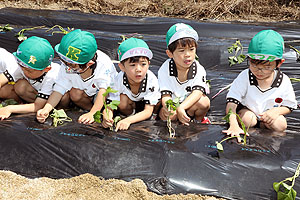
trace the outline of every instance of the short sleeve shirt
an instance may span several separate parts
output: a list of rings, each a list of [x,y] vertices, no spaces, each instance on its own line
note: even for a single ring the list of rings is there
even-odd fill
[[[50,94],[52,93],[55,82],[58,77],[58,74],[60,69],[60,65],[56,63],[51,62],[51,69],[46,73],[40,77],[36,79],[30,79],[25,76],[22,69],[21,68],[18,64],[16,59],[12,53],[6,52],[2,50],[1,51],[5,53],[6,59],[2,58],[2,54],[1,57],[1,66],[5,66],[5,70],[3,73],[6,77],[8,80],[8,82],[16,82],[20,79],[26,79],[38,93],[38,97],[45,99],[48,99]],[[4,59],[5,61],[2,60]]]
[[[146,76],[142,81],[139,89],[138,94],[133,94],[130,87],[126,74],[122,71],[119,72],[115,80],[116,83],[113,88],[114,89],[118,91],[117,93],[110,93],[108,97],[108,101],[115,100],[121,101],[120,100],[120,94],[125,94],[131,100],[136,102],[140,101],[144,101],[146,103],[144,104],[156,105],[160,98],[159,86],[157,78],[150,70],[148,70]]]
[[[82,79],[79,74],[70,73],[66,72],[66,70],[63,66],[60,72],[60,77],[57,81],[54,87],[54,91],[64,94],[72,88],[76,88],[84,91],[87,95],[91,97],[95,95],[101,88],[105,89],[110,86],[111,88],[114,84],[114,79],[117,74],[115,67],[110,58],[106,54],[99,50],[97,50],[97,61],[96,66],[92,75],[86,79]]]
[[[205,94],[209,94],[209,88],[206,82],[206,72],[203,66],[196,60],[192,63],[188,72],[187,78],[188,79],[184,82],[179,81],[178,76],[176,65],[173,59],[167,59],[162,65],[158,72],[158,78],[161,95],[170,94],[172,97],[172,99],[179,98],[180,102],[184,101],[187,96],[194,90],[200,90]]]
[[[232,102],[236,104],[241,104],[246,107],[252,111],[258,116],[262,113],[274,107],[279,106],[285,106],[291,109],[297,109],[297,103],[292,85],[290,80],[287,75],[278,70],[275,71],[275,77],[272,84],[270,88],[263,90],[259,88],[256,78],[253,73],[248,69],[244,69],[233,82],[231,87],[227,95],[227,102]],[[283,99],[280,105],[274,100],[279,99]]]
[[[1,48],[0,49],[0,74],[5,72],[7,70],[8,66],[11,66],[16,69],[18,68],[18,62],[17,64],[16,59],[14,55],[6,50],[7,49]]]

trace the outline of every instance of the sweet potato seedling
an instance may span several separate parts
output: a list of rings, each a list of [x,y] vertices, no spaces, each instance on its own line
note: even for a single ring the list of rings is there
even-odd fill
[[[232,46],[228,47],[227,51],[231,54],[234,53],[234,55],[228,57],[229,65],[232,66],[238,63],[239,64],[243,62],[245,60],[246,56],[246,55],[243,54],[243,47],[240,41],[241,40],[236,40],[236,41]]]
[[[170,111],[176,111],[176,110],[179,105],[179,98],[175,98],[177,99],[174,99],[174,101],[171,99],[167,100],[166,103],[165,103],[168,110],[169,114],[167,118],[167,125],[169,133],[171,138],[175,137],[175,130],[172,126],[171,124],[171,120],[170,117],[174,114]]]
[[[7,32],[13,30],[13,28],[9,26],[9,24],[4,25],[6,26],[0,26],[0,32]]]
[[[108,87],[105,93],[103,93],[103,104],[105,112],[107,115],[108,118],[109,116],[108,109],[110,108],[112,110],[116,110],[118,106],[120,103],[120,101],[116,100],[114,100],[108,104],[106,102],[106,98],[109,93],[115,93],[118,91],[116,90],[111,89],[113,88]],[[95,122],[100,123],[101,123],[101,115],[102,115],[101,111],[97,111],[94,115],[94,118]],[[116,126],[117,122],[121,120],[122,119],[118,116],[116,116],[114,120],[114,126]],[[113,130],[113,127],[111,127],[110,130]]]
[[[25,31],[28,31],[41,28],[43,28],[46,26],[36,26],[38,27],[26,28],[25,28],[20,31],[15,35],[20,42],[26,40],[27,38],[28,37],[24,35]]]
[[[52,30],[57,27],[58,29],[59,27],[60,31],[52,31],[51,35],[52,34],[53,35],[55,33],[61,33],[65,34],[65,35],[74,30],[74,28],[69,28],[68,26],[66,31],[62,26],[58,25],[54,25],[54,26],[50,28],[47,30],[45,31],[47,32]]]
[[[54,109],[52,114],[49,116],[53,118],[53,126],[56,127],[57,127],[59,123],[60,125],[63,124],[64,121],[71,122],[72,120],[71,118],[67,116],[67,115],[63,109],[58,110]]]
[[[299,163],[296,169],[294,176],[287,178],[280,182],[274,182],[273,185],[274,190],[277,192],[277,200],[295,200],[297,192],[293,189],[293,187],[295,183],[295,179],[299,176],[300,170],[300,163]],[[287,181],[291,182],[291,185],[289,185],[286,183]]]
[[[236,138],[240,137],[243,142],[243,145],[246,146],[247,133],[248,133],[249,126],[248,125],[247,130],[245,126],[245,125],[239,115],[235,113],[230,109],[226,116],[222,119],[225,119],[228,124],[230,121],[229,117],[230,117],[231,114],[233,114],[237,116],[238,120],[242,127],[244,133],[244,137],[243,138],[240,136],[232,136],[224,139],[220,141],[221,142],[216,141],[216,146],[218,151],[222,152],[224,150],[223,147],[222,143],[227,140],[234,138]]]

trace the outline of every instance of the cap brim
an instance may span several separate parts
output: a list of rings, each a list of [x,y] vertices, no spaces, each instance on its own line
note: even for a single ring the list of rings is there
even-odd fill
[[[128,58],[138,56],[144,56],[150,58],[148,59],[152,59],[153,55],[152,51],[149,49],[141,47],[137,47],[139,48],[135,48],[131,49],[124,53],[120,59],[120,61],[122,61]]]
[[[54,48],[56,52],[60,58],[61,59],[65,61],[66,62],[73,64],[83,64],[85,63],[80,63],[72,60],[61,53],[59,52],[59,48],[60,44],[57,44]]]

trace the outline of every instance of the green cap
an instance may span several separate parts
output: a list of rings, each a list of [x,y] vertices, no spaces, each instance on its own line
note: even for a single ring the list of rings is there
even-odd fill
[[[60,44],[55,45],[55,51],[57,52],[61,59],[65,60],[67,62],[77,64],[84,64],[90,61],[94,56],[97,50],[97,45],[96,40],[93,34],[89,32],[85,31],[81,31],[80,29],[75,29],[77,30],[72,31],[64,36],[61,41]]]
[[[141,39],[133,38],[129,38],[121,43],[118,49],[118,55],[119,61],[122,61],[128,58],[136,56],[144,56],[150,58],[148,59],[152,59],[153,55],[151,50],[149,48],[145,41],[144,41]]]
[[[34,36],[32,36],[24,41],[18,46],[17,51],[12,54],[17,58],[18,63],[22,66],[27,68],[31,68],[37,70],[42,70],[46,68],[47,66],[51,65],[52,60],[54,56],[54,51],[51,45],[46,39]]]
[[[284,41],[281,35],[277,32],[273,30],[263,30],[256,34],[252,39],[249,45],[247,56],[248,56],[253,59],[262,60],[266,60],[272,62],[272,61],[282,59],[283,52],[284,48]]]
[[[167,46],[168,46],[175,41],[182,38],[187,38],[189,37],[195,39],[196,43],[198,40],[198,35],[196,31],[189,25],[182,23],[177,23],[170,27],[166,35],[166,40]]]

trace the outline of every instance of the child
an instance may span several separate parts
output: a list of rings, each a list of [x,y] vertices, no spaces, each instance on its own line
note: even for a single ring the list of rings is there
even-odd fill
[[[295,94],[289,78],[278,69],[284,61],[282,57],[284,48],[284,40],[280,34],[272,30],[263,30],[253,37],[249,45],[247,57],[248,55],[249,68],[242,71],[234,81],[227,95],[227,100],[226,113],[228,113],[230,109],[239,115],[246,127],[265,127],[272,130],[283,132],[287,127],[287,122],[284,116],[297,108],[297,102],[295,98]],[[222,132],[232,136],[237,136],[243,132],[239,125],[236,115],[230,115],[229,129]],[[238,139],[239,143],[241,140],[239,137]]]
[[[196,54],[198,35],[196,31],[190,26],[182,23],[178,23],[170,27],[166,36],[167,48],[166,52],[169,58],[162,65],[158,72],[158,77],[162,100],[162,108],[159,113],[159,117],[163,120],[167,119],[169,113],[165,104],[167,100],[172,99],[179,98],[180,105],[176,110],[171,117],[172,121],[178,119],[183,125],[189,125],[189,123],[193,118],[195,122],[209,123],[209,120],[205,116],[210,107],[210,100],[206,95],[209,89],[206,83],[206,71],[195,58]]]
[[[51,92],[56,78],[57,78],[60,66],[52,62],[54,55],[54,51],[48,40],[38,37],[32,36],[21,43],[18,47],[17,51],[12,54],[2,49],[1,60],[0,62],[4,72],[0,74],[1,94],[6,94],[6,98],[13,98],[13,96],[17,95],[30,104],[14,105],[7,106],[0,109],[0,119],[2,120],[9,117],[13,113],[24,113],[35,112],[44,106]],[[10,88],[6,87],[7,83],[15,83],[14,85],[10,85]]]
[[[113,88],[119,92],[115,93],[110,93],[107,101],[116,100],[120,101],[118,108],[121,114],[128,116],[117,123],[116,130],[127,130],[131,124],[145,120],[151,117],[155,106],[157,103],[160,97],[158,81],[155,75],[149,70],[148,70],[152,53],[147,44],[142,39],[130,38],[121,43],[118,49],[119,62],[119,66],[121,70],[115,80],[116,83]],[[103,110],[103,120],[102,124],[104,128],[111,127],[113,126],[113,114],[112,110],[109,110],[109,115]]]
[[[49,115],[49,113],[60,101],[64,102],[73,101],[78,106],[89,111],[79,117],[78,122],[88,124],[95,122],[93,116],[96,111],[101,110],[103,103],[102,93],[105,93],[107,87],[112,85],[117,72],[110,58],[106,54],[99,50],[97,50],[97,45],[96,40],[93,34],[88,32],[77,29],[65,35],[62,39],[60,43],[55,46],[55,50],[58,54],[60,58],[62,67],[60,71],[60,76],[54,87],[54,91],[49,98],[45,107],[37,112],[37,120],[42,123],[44,122]]]

